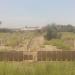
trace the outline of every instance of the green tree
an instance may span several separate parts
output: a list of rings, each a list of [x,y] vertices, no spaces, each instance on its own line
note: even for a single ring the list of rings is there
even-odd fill
[[[46,27],[46,31],[45,38],[48,40],[50,40],[54,38],[59,38],[60,37],[58,33],[57,26],[54,24],[50,24],[52,25],[47,25]]]

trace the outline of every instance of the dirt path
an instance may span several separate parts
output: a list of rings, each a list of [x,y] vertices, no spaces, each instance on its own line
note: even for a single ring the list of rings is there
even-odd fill
[[[48,51],[59,51],[61,49],[57,49],[57,47],[56,46],[48,45],[43,45],[45,41],[43,36],[37,36],[39,37],[34,37],[31,42],[30,46],[29,51],[41,51],[39,50]],[[40,47],[43,46],[45,47]]]
[[[44,37],[42,36],[37,36],[39,37],[35,37],[32,41],[30,47],[30,51],[38,51],[39,50],[41,45],[43,45],[44,41]]]

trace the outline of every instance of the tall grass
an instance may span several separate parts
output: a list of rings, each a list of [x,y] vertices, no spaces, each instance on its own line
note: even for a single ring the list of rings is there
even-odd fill
[[[61,61],[62,62],[55,61],[57,62],[47,62],[33,63],[23,63],[19,62],[21,63],[15,62],[16,63],[12,62],[14,63],[8,62],[0,62],[0,75],[75,75],[75,62]]]

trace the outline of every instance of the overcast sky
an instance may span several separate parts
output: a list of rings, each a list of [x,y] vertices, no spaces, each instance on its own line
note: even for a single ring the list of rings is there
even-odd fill
[[[2,27],[12,27],[10,28],[15,27],[24,27],[25,25],[32,26],[41,26],[54,22],[58,24],[71,24],[75,25],[75,0],[0,0],[0,19],[2,22],[1,28]]]

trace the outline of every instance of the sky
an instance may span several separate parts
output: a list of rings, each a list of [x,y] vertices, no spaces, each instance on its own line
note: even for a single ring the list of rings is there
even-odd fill
[[[13,28],[17,27],[16,28],[28,26],[43,26],[51,23],[64,24],[70,24],[75,25],[75,0],[0,0],[0,21],[2,21],[2,24],[0,26],[3,27]]]

